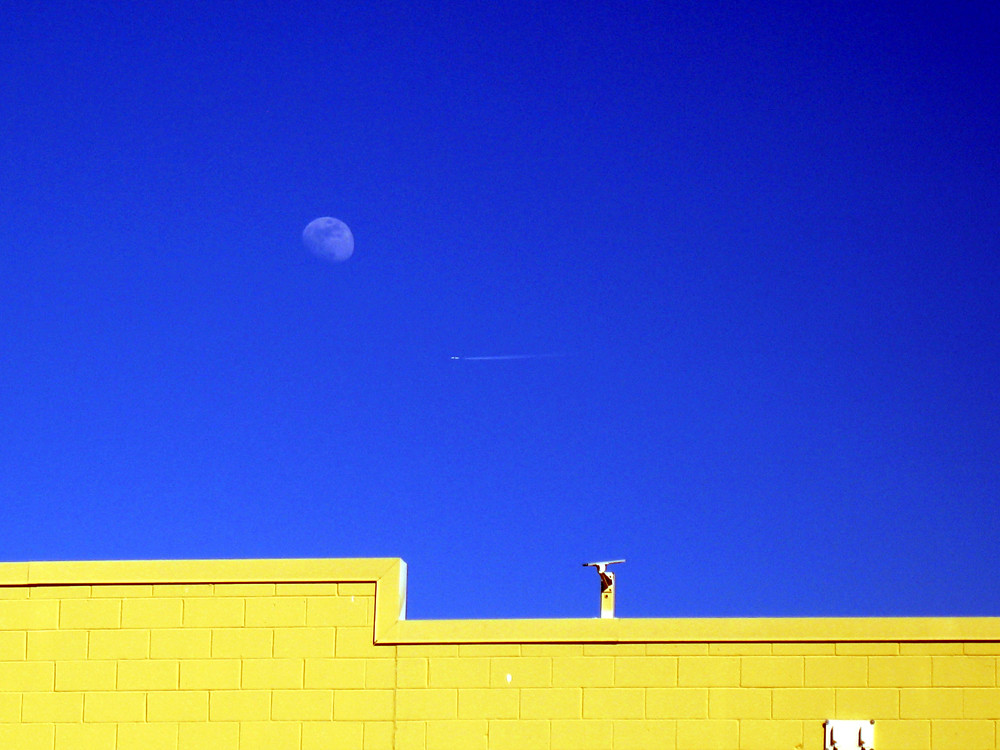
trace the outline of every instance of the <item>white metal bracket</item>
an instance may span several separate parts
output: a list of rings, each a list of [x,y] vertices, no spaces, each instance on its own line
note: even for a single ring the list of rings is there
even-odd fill
[[[582,564],[585,567],[594,567],[597,571],[600,577],[601,585],[601,597],[600,618],[614,618],[615,614],[615,574],[607,569],[608,565],[616,564],[625,562],[624,559],[615,560],[587,563]]]

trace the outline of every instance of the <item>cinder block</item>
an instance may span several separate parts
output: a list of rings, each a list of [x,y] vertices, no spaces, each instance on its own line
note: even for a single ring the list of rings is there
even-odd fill
[[[709,720],[699,721],[685,719],[677,721],[677,750],[705,750],[709,748],[721,750],[726,749],[737,748],[739,743],[739,722],[735,720]]]
[[[376,587],[374,582],[347,582],[338,584],[338,594],[342,596],[351,596],[374,597]]]
[[[21,699],[22,697],[20,693],[10,693],[0,692],[0,724],[7,723],[16,723],[20,721],[21,713]]]
[[[899,717],[899,690],[891,688],[836,688],[836,717],[848,719],[860,718],[881,720],[886,719],[894,719]]]
[[[740,659],[736,657],[714,656],[700,657],[696,656],[678,657],[678,685],[684,687],[723,687],[728,686],[735,687],[740,685]]]
[[[458,718],[463,719],[482,719],[517,718],[519,714],[519,700],[518,691],[499,688],[460,688],[458,692]],[[522,700],[525,691],[520,691]]]
[[[336,629],[329,627],[292,627],[288,628],[278,628],[273,631],[274,637],[273,653],[275,657],[333,657],[336,649]]]
[[[26,588],[29,598],[36,599],[86,599],[91,597],[91,587],[87,585],[34,585]]]
[[[206,658],[212,656],[212,632],[207,629],[156,629],[150,631],[150,658],[159,658],[192,659]]]
[[[396,660],[385,658],[380,659],[369,659],[365,660],[365,687],[375,689],[389,689],[397,687],[396,674]]]
[[[609,720],[557,719],[552,721],[550,745],[551,750],[606,750],[612,747],[613,729],[613,722]]]
[[[552,719],[556,718],[579,719],[583,717],[583,690],[579,688],[522,688],[520,692],[520,711],[519,716],[524,719]],[[506,691],[500,690],[506,694],[516,695],[516,691]]]
[[[894,656],[899,654],[899,644],[892,642],[844,642],[836,644],[836,655],[843,655],[868,656]]]
[[[801,748],[803,741],[803,723],[799,721],[788,721],[750,719],[739,722],[739,750],[775,750],[775,748]]]
[[[186,722],[209,721],[209,693],[205,691],[156,691],[148,694],[147,699],[147,720],[151,722]]]
[[[337,627],[336,632],[336,643],[334,655],[338,657],[384,658],[387,652],[374,645],[374,633],[371,627]]]
[[[708,643],[708,655],[741,656],[770,656],[772,653],[772,644],[768,643]]]
[[[883,720],[876,723],[876,737],[877,747],[904,750],[931,750],[930,721],[922,720]]]
[[[324,598],[334,598],[338,596],[338,583],[332,583],[314,582],[296,583],[279,583],[275,584],[275,596],[300,596]]]
[[[1000,688],[968,688],[963,690],[964,718],[975,719],[989,719],[1000,720]]]
[[[240,750],[301,750],[301,725],[297,722],[259,721],[249,721],[240,723],[240,739],[239,744]]]
[[[181,627],[183,620],[184,600],[177,598],[143,598],[139,599],[126,599],[122,601],[121,628],[131,628],[145,629],[156,628],[160,629]]]
[[[270,692],[263,690],[217,690],[211,692],[209,698],[209,717],[211,721],[264,721],[270,719]]]
[[[215,595],[213,584],[153,584],[153,596],[171,598],[210,597]]]
[[[433,656],[450,657],[457,657],[459,654],[459,646],[456,644],[403,644],[395,647],[397,656],[404,657],[429,657]],[[369,628],[367,635],[367,642],[370,644],[373,638],[373,634]],[[356,630],[364,631],[365,629],[352,628]]]
[[[902,688],[900,692],[900,719],[961,719],[963,714],[963,690],[955,688]]]
[[[333,690],[303,690],[272,690],[271,718],[277,720],[313,721],[332,720],[333,712]]]
[[[365,687],[365,659],[306,658],[304,686],[308,688],[333,688],[344,689]]]
[[[584,656],[583,645],[579,644],[561,644],[539,643],[522,643],[520,646],[520,655],[524,657],[544,657],[567,656]]]
[[[25,693],[22,699],[21,721],[32,723],[78,723],[83,721],[83,693],[56,693]]]
[[[427,659],[418,657],[405,657],[399,658],[396,662],[396,687],[411,688],[427,687],[428,668]]]
[[[90,723],[120,723],[141,722],[145,721],[145,708],[146,694],[142,692],[86,692],[84,699],[84,721]]]
[[[302,722],[301,733],[302,750],[329,750],[339,748],[358,748],[363,745],[364,722],[339,722]],[[410,745],[401,745],[400,747],[409,749]]]
[[[99,660],[147,659],[149,654],[150,633],[146,630],[126,630],[115,629],[111,630],[89,630],[88,649],[87,658]]]
[[[522,720],[490,720],[489,725],[489,750],[542,750],[550,747],[550,722],[545,720]]]
[[[237,659],[192,659],[181,661],[179,665],[179,687],[183,690],[217,690],[238,689],[241,684],[241,662]]]
[[[713,719],[762,719],[771,717],[771,691],[763,688],[709,688],[709,717]]]
[[[304,687],[304,661],[299,659],[270,658],[272,659],[248,659],[242,660],[242,669],[241,686],[245,689],[295,689]]]
[[[236,722],[219,722],[189,723],[185,722],[179,724],[178,743],[178,750],[232,750],[238,747],[240,725]]]
[[[113,584],[95,584],[90,587],[90,596],[93,598],[113,598],[122,599],[148,597],[153,596],[153,589],[152,585],[144,584],[125,584],[121,585]]]
[[[335,597],[313,597],[308,598],[306,604],[306,625],[311,626],[371,626],[373,621],[372,616],[373,600],[369,598],[339,596]]]
[[[709,651],[708,643],[653,643],[651,644],[646,644],[646,655],[653,656],[707,656]]]
[[[173,660],[128,660],[120,662],[117,666],[117,678],[116,687],[120,690],[166,690],[177,689],[179,682],[178,674],[179,668],[178,662]]]
[[[562,687],[611,687],[614,683],[614,657],[591,656],[593,657],[552,657],[552,685]]]
[[[932,666],[931,657],[923,656],[893,656],[889,657],[874,656],[869,658],[868,665],[869,673],[868,684],[873,687],[913,687],[930,686],[932,682]]]
[[[749,687],[802,687],[804,683],[804,658],[793,656],[767,656],[757,657],[746,657],[741,660],[741,685]]]
[[[484,720],[455,720],[449,721],[431,720],[426,722],[425,739],[425,746],[427,750],[486,750],[488,741],[488,722]]]
[[[804,686],[809,687],[862,687],[867,685],[868,676],[867,669],[868,660],[864,657],[850,656],[814,656],[805,658]]]
[[[113,599],[65,599],[59,601],[59,627],[63,629],[96,629],[117,628],[121,626],[121,600]]]
[[[641,688],[584,688],[583,705],[583,719],[638,719],[644,717],[645,691]]]
[[[28,631],[26,641],[26,656],[28,660],[44,660],[48,661],[67,660],[82,660],[87,658],[88,642],[88,631],[74,630],[68,630],[62,631]]]
[[[974,642],[964,643],[963,652],[968,655],[989,655],[1000,656],[1000,641],[994,641],[990,642]]]
[[[275,584],[271,583],[220,583],[218,584],[213,584],[213,595],[217,597],[267,597],[274,596],[276,591]]]
[[[611,747],[614,750],[672,750],[676,745],[676,722],[671,720],[647,720],[613,720],[613,739]]]
[[[426,730],[426,723],[419,721],[404,721],[400,722],[396,722],[394,736],[395,747],[401,750],[426,750],[425,734]],[[326,746],[321,750],[327,750]]]
[[[122,750],[176,750],[178,742],[178,725],[174,723],[158,723],[154,724],[138,723],[127,723],[118,725],[117,742],[116,747]]]
[[[395,745],[395,726],[393,722],[387,721],[371,721],[365,723],[364,729],[363,750],[396,750]]]
[[[0,630],[23,631],[54,629],[59,628],[59,601],[30,599],[26,600],[6,600],[0,608]]]
[[[964,644],[955,642],[901,642],[899,645],[901,655],[960,655],[964,653]]]
[[[0,631],[0,661],[20,661],[26,658],[26,632]]]
[[[55,750],[84,750],[114,748],[116,739],[117,727],[112,724],[56,724],[55,729]]]
[[[394,717],[394,690],[376,690],[361,689],[357,690],[334,690],[334,720],[361,721],[391,721]],[[405,718],[401,715],[395,718]]]
[[[520,644],[459,644],[459,656],[464,657],[515,657],[520,656]]]
[[[56,691],[92,691],[115,690],[117,680],[117,663],[110,661],[70,661],[55,663],[55,674],[54,687]],[[51,675],[52,665],[46,664],[47,672]],[[48,682],[46,689],[51,689],[52,682]],[[7,677],[5,672],[5,683]]]
[[[633,656],[615,657],[614,666],[614,686],[629,687],[662,687],[677,686],[677,659],[673,657]]]
[[[645,717],[659,719],[702,718],[708,718],[708,688],[650,688],[646,691],[646,700]]]
[[[403,720],[457,719],[457,689],[435,689],[401,689],[396,691],[396,718]]]
[[[642,656],[646,655],[645,644],[637,643],[627,643],[601,644],[583,644],[583,656]]]
[[[772,690],[772,717],[776,719],[827,719],[835,716],[835,690],[831,688],[781,688]]]
[[[781,642],[771,644],[772,656],[801,656],[824,655],[835,655],[836,651],[837,645],[833,643],[813,642]]]
[[[996,685],[997,658],[987,656],[966,656],[938,656],[932,657],[932,685],[937,686],[992,687]]]
[[[931,720],[931,737],[933,750],[995,750],[995,729],[994,722],[986,720]]]
[[[229,597],[193,597],[183,600],[183,624],[188,627],[204,627],[208,628],[241,627],[247,624],[245,614],[245,598]]]
[[[54,724],[0,724],[0,747],[21,750],[50,750],[54,745]]]
[[[216,658],[265,658],[275,655],[273,646],[275,631],[268,628],[220,628],[211,631],[211,657]],[[281,654],[281,656],[290,656],[293,654]]]
[[[450,658],[432,657],[428,660],[428,683],[430,687],[488,687],[490,683],[490,659],[482,657]]]
[[[282,597],[273,596],[264,598],[246,598],[246,626],[251,627],[297,627],[306,625],[306,599],[302,597]]]
[[[529,687],[547,687],[552,685],[552,659],[544,657],[511,657],[509,658],[492,658],[490,666],[490,687],[499,687],[524,688]]]

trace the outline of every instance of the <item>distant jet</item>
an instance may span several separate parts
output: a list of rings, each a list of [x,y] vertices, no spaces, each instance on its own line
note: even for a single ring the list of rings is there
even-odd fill
[[[535,354],[521,354],[499,355],[477,356],[451,356],[449,360],[474,361],[490,361],[513,360],[552,358],[567,356],[563,353],[539,353]]]

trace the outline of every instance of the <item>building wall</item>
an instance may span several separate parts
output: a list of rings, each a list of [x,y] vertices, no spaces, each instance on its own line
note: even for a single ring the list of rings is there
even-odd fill
[[[712,750],[820,750],[826,718],[875,719],[877,750],[1000,749],[1000,618],[898,619],[405,621],[405,566],[396,559],[367,560],[206,561],[0,564],[0,748],[23,750],[83,749],[194,750],[362,748],[366,750]]]

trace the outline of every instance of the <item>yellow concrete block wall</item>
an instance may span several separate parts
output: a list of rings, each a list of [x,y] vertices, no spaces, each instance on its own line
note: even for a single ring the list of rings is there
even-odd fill
[[[405,565],[394,559],[361,560],[200,561],[0,564],[0,748],[19,750],[209,750],[357,748],[367,750],[821,750],[826,719],[875,719],[878,750],[1000,750],[1000,618],[875,619],[414,621],[405,620]]]

